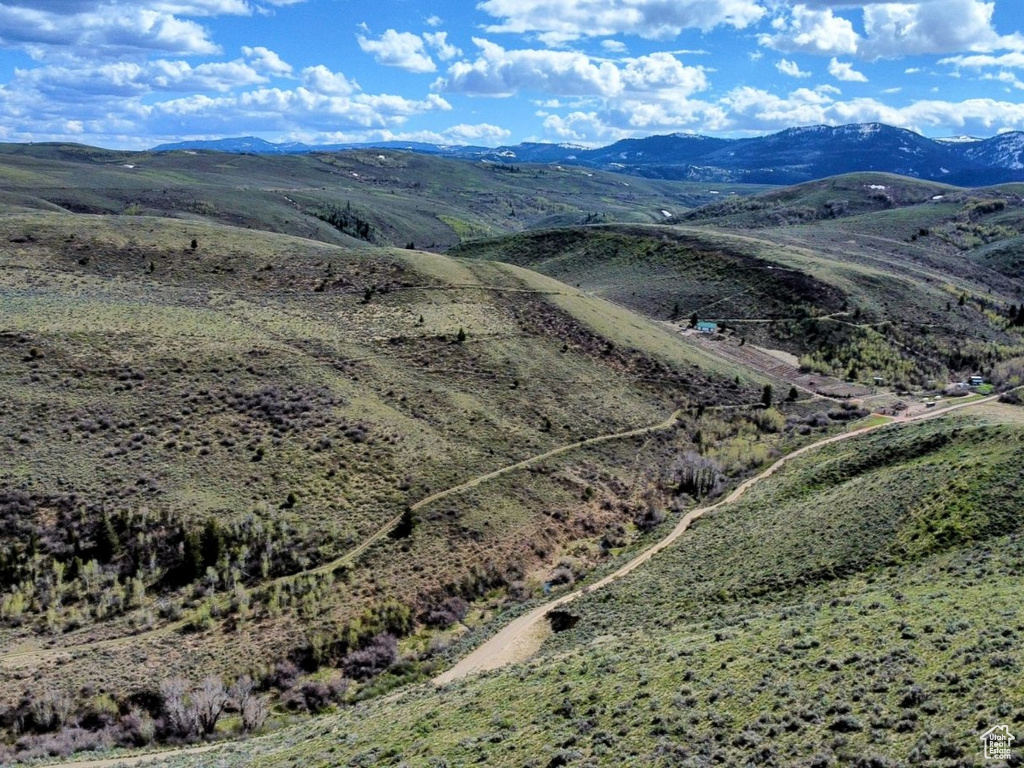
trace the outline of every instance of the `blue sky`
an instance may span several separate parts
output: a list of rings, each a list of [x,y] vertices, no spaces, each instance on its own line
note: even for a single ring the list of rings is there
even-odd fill
[[[494,145],[531,140],[598,145],[631,136],[684,132],[733,137],[769,133],[794,125],[886,122],[933,136],[1024,130],[1024,1],[1015,0],[517,0],[143,0],[0,0],[0,141],[69,140],[109,147],[142,148],[179,139],[255,135],[274,141],[299,140],[314,143],[392,139]]]

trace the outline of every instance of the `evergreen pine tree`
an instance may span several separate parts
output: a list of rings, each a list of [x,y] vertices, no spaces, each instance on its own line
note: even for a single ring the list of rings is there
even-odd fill
[[[107,564],[116,557],[121,551],[121,544],[117,532],[109,515],[104,515],[97,532],[96,555],[97,560],[101,563]]]
[[[225,549],[224,534],[217,520],[211,517],[205,525],[201,538],[201,558],[204,572],[207,567],[216,567]]]
[[[202,542],[200,534],[195,531],[190,531],[185,534],[183,549],[183,558],[180,583],[189,584],[201,577],[205,571],[203,560]]]
[[[406,507],[402,514],[400,521],[391,534],[391,538],[398,539],[408,538],[412,533],[418,520],[418,518],[411,507]]]

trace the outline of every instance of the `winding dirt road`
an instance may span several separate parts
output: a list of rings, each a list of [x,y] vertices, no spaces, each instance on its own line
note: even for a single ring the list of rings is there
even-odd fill
[[[48,764],[45,768],[119,768],[145,764],[168,759],[210,752],[222,745],[216,744],[209,744],[204,746],[165,750],[161,752],[152,752],[130,756],[89,760],[82,760],[56,764]]]
[[[595,444],[634,437],[669,429],[679,420],[683,410],[678,410],[660,423],[621,432],[600,435],[558,447],[476,477],[468,481],[430,495],[411,505],[410,509],[414,511],[455,494],[471,489],[503,475],[523,469],[556,456]],[[172,634],[185,628],[191,620],[186,618],[140,633],[71,645],[46,648],[33,648],[0,654],[0,667],[15,667],[35,664],[48,658],[63,657],[83,652],[121,648]],[[332,560],[305,571],[276,578],[252,588],[258,593],[301,577],[324,575],[344,566],[353,564],[372,546],[392,533],[400,524],[404,513],[400,513],[389,520],[379,529],[351,550]],[[223,594],[213,599],[222,609],[227,607],[230,596]]]
[[[761,473],[745,481],[719,503],[693,510],[683,517],[668,535],[619,569],[591,585],[548,602],[512,622],[447,671],[431,681],[436,685],[441,686],[478,673],[525,661],[537,651],[550,631],[546,617],[550,611],[627,575],[677,540],[695,520],[708,512],[735,501],[742,497],[750,487],[777,472],[786,462],[821,447],[887,427],[944,416],[952,411],[993,402],[998,398],[994,395],[978,400],[951,406],[936,412],[928,412],[846,432],[805,446],[781,458]],[[416,506],[421,506],[537,461],[587,445],[623,437],[640,435],[672,427],[681,413],[677,412],[660,424],[613,435],[600,436],[562,447],[495,471],[421,500]],[[110,768],[143,764],[213,750],[221,745],[207,745],[199,747],[154,752],[114,759],[85,760],[49,765],[48,768]]]
[[[434,678],[433,684],[441,686],[471,675],[524,661],[534,654],[550,631],[546,617],[550,611],[573,601],[585,594],[599,589],[627,575],[679,539],[695,520],[707,513],[738,500],[754,485],[771,476],[789,461],[825,446],[853,438],[879,429],[943,416],[953,411],[995,401],[998,397],[994,395],[982,399],[951,406],[938,411],[900,418],[887,422],[842,433],[805,446],[781,458],[759,474],[743,482],[722,500],[712,505],[691,510],[677,524],[669,534],[620,568],[592,584],[544,604],[516,619],[478,647],[449,670]]]

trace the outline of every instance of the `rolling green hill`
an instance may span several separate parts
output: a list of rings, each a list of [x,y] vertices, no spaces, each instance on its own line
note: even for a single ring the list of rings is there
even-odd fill
[[[305,764],[671,765],[736,764],[839,765],[980,765],[979,735],[993,724],[1024,716],[1024,697],[1008,679],[1021,663],[1019,607],[1021,467],[1017,458],[1024,435],[1020,414],[1005,405],[980,413],[878,431],[807,455],[752,491],[742,502],[718,510],[646,566],[612,585],[570,604],[573,627],[553,635],[528,663],[437,689],[421,685],[389,699],[361,704],[316,722],[196,758],[178,757],[168,765],[196,765],[214,759],[274,766]]]
[[[464,240],[551,225],[570,225],[598,221],[657,222],[714,199],[706,185],[636,179],[573,167],[508,165],[471,162],[391,150],[363,150],[290,156],[241,155],[186,151],[162,153],[123,152],[60,144],[12,145],[0,145],[0,199],[6,206],[98,214],[154,215],[213,222],[299,236],[341,245],[368,244],[442,250]],[[726,194],[764,189],[755,185],[723,185]]]
[[[247,737],[212,753],[174,755],[176,763],[243,765],[709,765],[969,765],[976,736],[991,724],[1024,720],[1020,691],[996,685],[1018,667],[1022,411],[966,397],[972,409],[859,433],[871,409],[908,398],[924,416],[943,409],[902,392],[937,394],[951,378],[981,372],[1001,388],[1022,384],[1024,293],[1014,248],[1024,229],[1024,208],[1015,186],[966,191],[879,175],[856,175],[714,204],[675,224],[689,207],[733,190],[637,180],[555,167],[483,165],[383,150],[289,157],[124,153],[63,145],[0,148],[0,418],[0,765],[89,751]],[[566,606],[530,662],[439,688],[427,682],[517,617],[629,564],[636,570]],[[858,402],[820,396],[804,380],[834,377],[882,390]],[[673,526],[738,486],[740,500],[715,507],[687,532]],[[631,559],[673,530],[681,537],[647,561]],[[785,461],[773,462],[828,435],[841,440]],[[691,320],[715,320],[718,333],[698,335]]]
[[[824,282],[796,270],[778,270],[770,252],[756,241],[744,241],[688,228],[665,226],[611,226],[525,232],[510,237],[466,243],[452,253],[466,258],[487,259],[524,266],[635,309],[655,319],[686,321],[694,311],[701,317],[789,317],[800,305],[816,305],[824,312],[837,312],[843,307],[844,295]]]
[[[12,735],[50,728],[37,710],[55,695],[86,721],[95,695],[128,712],[167,679],[271,674],[278,663],[297,663],[308,675],[339,668],[366,686],[394,657],[365,673],[351,670],[387,636],[398,635],[411,662],[399,667],[398,680],[415,679],[435,667],[432,634],[466,617],[464,607],[484,594],[518,601],[540,593],[546,581],[584,575],[656,527],[674,496],[662,471],[698,440],[717,450],[723,481],[749,472],[800,434],[758,417],[763,379],[726,365],[634,313],[527,270],[403,249],[343,247],[202,222],[139,216],[25,213],[0,217],[0,534],[0,727]],[[784,405],[798,421],[810,403]]]
[[[800,184],[744,198],[731,197],[711,203],[684,215],[683,221],[733,227],[752,228],[819,221],[917,205],[931,201],[936,197],[966,195],[965,191],[956,187],[884,173],[853,173]]]
[[[733,345],[748,341],[798,356],[804,370],[870,384],[878,377],[904,387],[933,385],[977,371],[989,372],[998,361],[1022,354],[1021,326],[1013,324],[1024,297],[1014,247],[1024,226],[1021,199],[1010,189],[967,191],[879,174],[857,174],[707,206],[689,214],[685,225],[609,225],[530,232],[463,244],[454,252],[465,257],[515,263],[530,268],[658,319],[686,328],[694,318],[718,322]],[[792,219],[783,213],[792,205],[816,212]],[[835,200],[848,195],[825,219],[823,199]]]

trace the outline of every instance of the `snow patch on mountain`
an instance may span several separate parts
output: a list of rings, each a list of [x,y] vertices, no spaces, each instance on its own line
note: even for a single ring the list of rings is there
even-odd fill
[[[817,125],[790,128],[771,135],[741,139],[725,139],[684,132],[618,141],[606,147],[587,148],[575,143],[548,143],[532,142],[492,148],[469,146],[422,144],[417,142],[307,146],[300,143],[274,144],[255,137],[189,142],[160,146],[157,150],[210,150],[266,154],[339,151],[369,148],[420,152],[477,161],[553,164],[557,163],[603,169],[657,179],[774,184],[792,184],[851,172],[888,172],[970,186],[1024,180],[1024,133],[1012,132],[985,139],[961,135],[934,141],[910,130],[874,123],[833,126]]]

